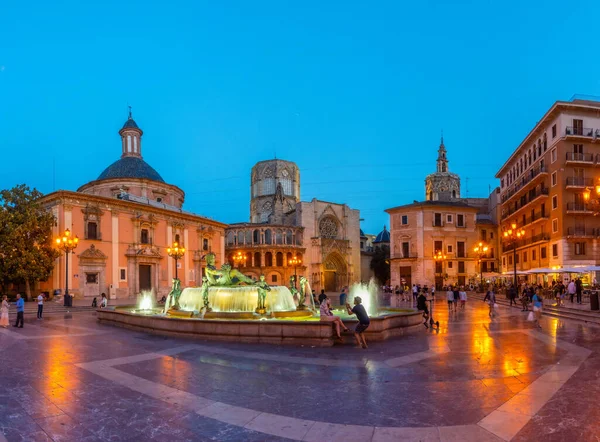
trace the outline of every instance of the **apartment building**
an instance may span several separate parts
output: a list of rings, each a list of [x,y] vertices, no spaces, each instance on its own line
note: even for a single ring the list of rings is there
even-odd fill
[[[600,173],[600,101],[575,97],[570,101],[557,101],[545,114],[498,171],[496,176],[500,181],[500,231],[505,230],[515,224],[526,232],[524,237],[515,241],[502,241],[502,270],[512,271],[516,261],[517,270],[523,271],[545,268],[558,268],[575,265],[596,265],[599,261],[600,220],[585,202],[583,195],[586,189],[592,187]]]

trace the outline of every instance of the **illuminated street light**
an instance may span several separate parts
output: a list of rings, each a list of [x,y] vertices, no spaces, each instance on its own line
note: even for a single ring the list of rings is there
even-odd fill
[[[489,247],[482,242],[480,242],[475,246],[474,251],[478,256],[480,269],[480,283],[483,290],[483,274],[482,276],[483,270],[483,259],[486,255]]]
[[[167,248],[167,254],[175,260],[175,279],[178,279],[178,268],[177,264],[178,260],[182,258],[185,252],[185,248],[179,246],[178,242],[174,242],[172,246],[173,247]]]
[[[69,286],[68,288],[69,280],[68,266],[69,264],[69,254],[73,252],[75,248],[77,248],[79,240],[77,236],[71,238],[71,233],[69,229],[66,229],[61,237],[56,238],[55,242],[58,249],[65,252],[66,261],[65,274],[65,285],[64,306],[68,307],[72,306],[71,299],[69,293]]]

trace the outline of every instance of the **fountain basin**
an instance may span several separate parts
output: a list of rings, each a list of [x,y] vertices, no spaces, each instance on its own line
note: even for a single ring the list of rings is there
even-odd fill
[[[155,314],[138,314],[131,312],[132,307],[117,307],[97,310],[98,322],[159,335],[211,340],[252,343],[263,343],[279,345],[307,345],[325,347],[334,345],[334,331],[331,323],[320,321],[318,317],[305,318],[252,320],[238,319],[201,319],[192,318],[172,317]],[[366,332],[367,341],[380,341],[422,329],[422,313],[414,310],[384,312],[379,316],[372,317],[370,326]],[[358,321],[352,319],[344,319],[345,325],[352,329]],[[349,342],[353,342],[353,334],[345,334],[345,339]]]

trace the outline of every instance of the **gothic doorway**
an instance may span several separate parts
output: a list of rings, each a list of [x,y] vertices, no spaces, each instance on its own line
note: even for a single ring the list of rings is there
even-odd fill
[[[347,266],[343,257],[338,252],[330,253],[324,261],[324,288],[326,292],[332,292],[340,290],[343,286],[348,285],[347,274]]]
[[[145,265],[139,264],[139,288],[140,292],[146,290],[152,290],[152,282],[151,275],[152,265]]]

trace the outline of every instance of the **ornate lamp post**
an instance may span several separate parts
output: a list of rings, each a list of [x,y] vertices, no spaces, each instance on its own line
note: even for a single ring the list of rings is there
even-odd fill
[[[238,264],[238,268],[241,268],[243,262],[243,266],[246,266],[247,256],[240,251],[238,251],[233,257],[234,262]]]
[[[441,270],[442,284],[444,280],[444,263],[447,258],[448,257],[444,254],[443,254],[441,250],[439,250],[434,252],[433,258],[436,263],[439,262],[441,263]]]
[[[65,277],[65,285],[64,306],[70,307],[72,305],[70,297],[68,290],[69,290],[68,286],[69,282],[68,279],[69,275],[68,271],[69,259],[69,254],[72,253],[77,246],[79,240],[77,236],[71,238],[71,231],[67,228],[61,237],[56,238],[55,242],[59,250],[64,251],[66,260]]]
[[[182,258],[185,252],[185,248],[179,246],[178,242],[173,242],[173,243],[172,247],[168,248],[167,249],[167,254],[175,260],[175,279],[178,279],[178,268],[177,264],[178,260]]]
[[[483,291],[483,275],[482,277],[483,264],[482,260],[486,255],[489,247],[482,242],[479,242],[474,249],[474,252],[478,255],[480,270],[480,284]]]
[[[596,178],[596,184],[593,189],[587,188],[583,193],[584,202],[592,209],[595,215],[600,214],[600,180]]]
[[[517,223],[513,222],[508,230],[505,230],[503,234],[504,238],[511,241],[513,245],[513,260],[514,282],[513,280],[514,287],[517,291],[517,269],[516,256],[517,240],[521,239],[525,234],[525,230],[521,228],[522,229],[517,229]]]
[[[301,264],[302,264],[302,260],[300,259],[296,256],[293,257],[293,258],[288,261],[288,264],[292,266],[294,266],[294,287],[296,287],[297,283],[297,266]]]

